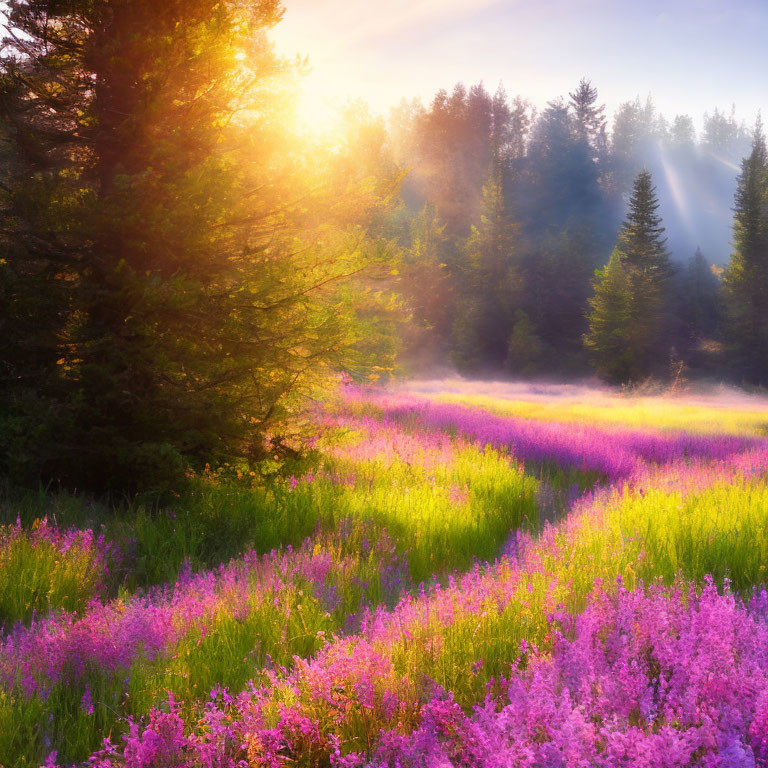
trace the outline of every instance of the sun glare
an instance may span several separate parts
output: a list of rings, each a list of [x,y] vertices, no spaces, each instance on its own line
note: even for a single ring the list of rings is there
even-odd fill
[[[307,137],[323,140],[331,139],[339,129],[342,106],[341,98],[324,87],[322,80],[310,73],[301,81],[297,94],[295,112],[297,129]]]

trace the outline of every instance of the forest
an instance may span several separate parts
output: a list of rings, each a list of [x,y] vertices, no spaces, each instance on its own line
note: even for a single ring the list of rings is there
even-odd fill
[[[537,113],[522,99],[476,86],[438,92],[429,105],[404,101],[385,121],[357,103],[349,106],[332,141],[313,140],[297,131],[295,90],[302,66],[276,58],[267,35],[281,17],[277,3],[182,8],[108,10],[49,12],[47,3],[12,3],[3,75],[3,170],[2,347],[0,464],[17,477],[94,490],[168,488],[190,467],[263,460],[267,433],[279,454],[291,449],[287,427],[302,400],[341,371],[356,378],[387,376],[398,366],[412,373],[443,365],[468,375],[585,377],[592,370],[614,385],[695,375],[755,385],[766,384],[767,171],[762,125],[744,127],[732,113],[710,112],[698,137],[690,115],[660,116],[651,101],[627,100],[609,121],[595,85],[585,79]],[[708,212],[713,199],[721,221]]]
[[[0,763],[9,768],[516,767],[760,768],[768,765],[768,155],[763,124],[715,104],[704,114],[662,114],[651,97],[631,94],[612,111],[577,61],[570,89],[535,107],[525,78],[502,85],[447,83],[429,99],[404,98],[385,115],[353,99],[321,130],[301,97],[310,65],[278,53],[272,37],[286,18],[282,0],[7,0],[0,71]]]
[[[748,298],[740,294],[730,262],[731,209],[737,190],[737,165],[750,155],[758,168],[764,168],[764,142],[761,124],[749,129],[717,110],[704,116],[704,130],[698,141],[691,116],[677,114],[671,122],[655,112],[652,100],[624,102],[610,124],[595,86],[583,78],[568,96],[554,100],[538,115],[519,97],[510,101],[502,89],[492,96],[481,86],[438,93],[428,110],[416,104],[394,112],[389,140],[398,167],[410,169],[401,192],[410,218],[411,242],[406,246],[408,263],[423,269],[423,242],[430,242],[432,269],[443,279],[431,278],[446,292],[435,308],[419,306],[420,280],[407,277],[415,323],[425,334],[418,343],[432,344],[438,360],[450,360],[461,372],[582,377],[591,361],[601,377],[618,384],[669,374],[669,368],[683,363],[701,376],[714,374],[759,384],[765,375],[738,356],[737,348],[750,344],[737,333],[724,355],[727,314]],[[595,279],[595,270],[606,268],[616,247],[628,270],[645,273],[656,296],[653,307],[642,307],[638,296],[625,307],[613,269]],[[629,339],[625,334],[640,316],[648,326]],[[737,192],[744,196],[750,171],[745,167]],[[746,200],[738,203],[737,217],[743,217]],[[765,180],[753,203],[765,197]],[[735,286],[731,299],[725,298],[727,284]],[[640,292],[628,274],[632,293]],[[709,214],[714,206],[720,222]]]

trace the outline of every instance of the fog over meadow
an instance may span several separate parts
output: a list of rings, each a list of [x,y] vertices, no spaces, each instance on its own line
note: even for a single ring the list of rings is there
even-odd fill
[[[695,383],[676,391],[668,390],[662,393],[636,394],[622,392],[593,380],[579,383],[565,383],[553,381],[514,381],[465,379],[454,374],[445,378],[427,378],[402,382],[393,387],[396,391],[423,396],[468,396],[528,403],[582,405],[604,408],[618,407],[641,403],[660,404],[666,401],[677,406],[695,406],[745,411],[768,411],[768,396],[749,392],[731,385]]]

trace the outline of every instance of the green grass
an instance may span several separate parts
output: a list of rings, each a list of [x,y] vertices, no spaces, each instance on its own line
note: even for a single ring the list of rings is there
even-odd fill
[[[608,510],[603,519],[586,517],[575,538],[574,555],[585,571],[587,562],[602,562],[609,575],[621,575],[632,584],[639,579],[649,582],[659,579],[669,586],[679,577],[699,583],[709,574],[719,583],[728,578],[733,589],[748,595],[753,586],[766,583],[768,560],[768,484],[737,481],[733,483],[719,483],[692,496],[651,488],[640,494],[632,493]]]
[[[28,533],[7,529],[0,532],[0,627],[10,628],[16,622],[27,622],[35,615],[45,616],[52,610],[76,611],[98,595],[98,587],[106,576],[103,564],[92,549],[76,544],[63,553],[55,544],[48,541],[31,538]]]
[[[768,435],[768,417],[764,410],[754,410],[688,401],[671,397],[633,397],[617,395],[594,396],[592,400],[567,402],[549,401],[514,400],[483,395],[446,394],[434,398],[437,402],[456,403],[501,415],[548,421],[614,425],[642,429],[651,427],[668,430],[682,430],[695,433],[713,434]]]
[[[619,581],[632,590],[641,582],[681,585],[684,590],[691,581],[700,585],[709,574],[721,585],[728,578],[732,587],[748,598],[754,586],[765,585],[768,560],[768,483],[764,481],[730,483],[721,483],[684,497],[681,493],[658,490],[609,496],[604,504],[550,531],[531,550],[520,573],[505,565],[487,583],[487,597],[480,612],[456,611],[456,621],[443,624],[436,612],[415,623],[389,650],[399,673],[417,669],[420,676],[434,681],[455,693],[457,700],[467,705],[481,700],[487,680],[507,674],[510,662],[518,657],[521,641],[547,648],[551,628],[546,616],[558,610],[580,613],[596,583],[611,592]],[[480,675],[474,672],[473,665],[479,657],[485,660]]]

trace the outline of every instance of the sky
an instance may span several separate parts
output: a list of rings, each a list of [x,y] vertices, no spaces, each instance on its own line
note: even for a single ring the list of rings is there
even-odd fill
[[[651,94],[660,111],[671,118],[680,113],[690,114],[700,126],[704,111],[736,105],[738,116],[752,123],[760,108],[768,118],[768,0],[478,0],[284,0],[285,18],[272,34],[277,50],[286,56],[307,56],[312,70],[305,83],[306,107],[321,118],[330,108],[361,97],[383,115],[403,98],[419,97],[427,103],[439,88],[451,88],[458,80],[470,85],[481,81],[492,91],[502,82],[510,96],[522,95],[538,107],[571,90],[583,76],[592,80],[611,113],[622,101]]]

